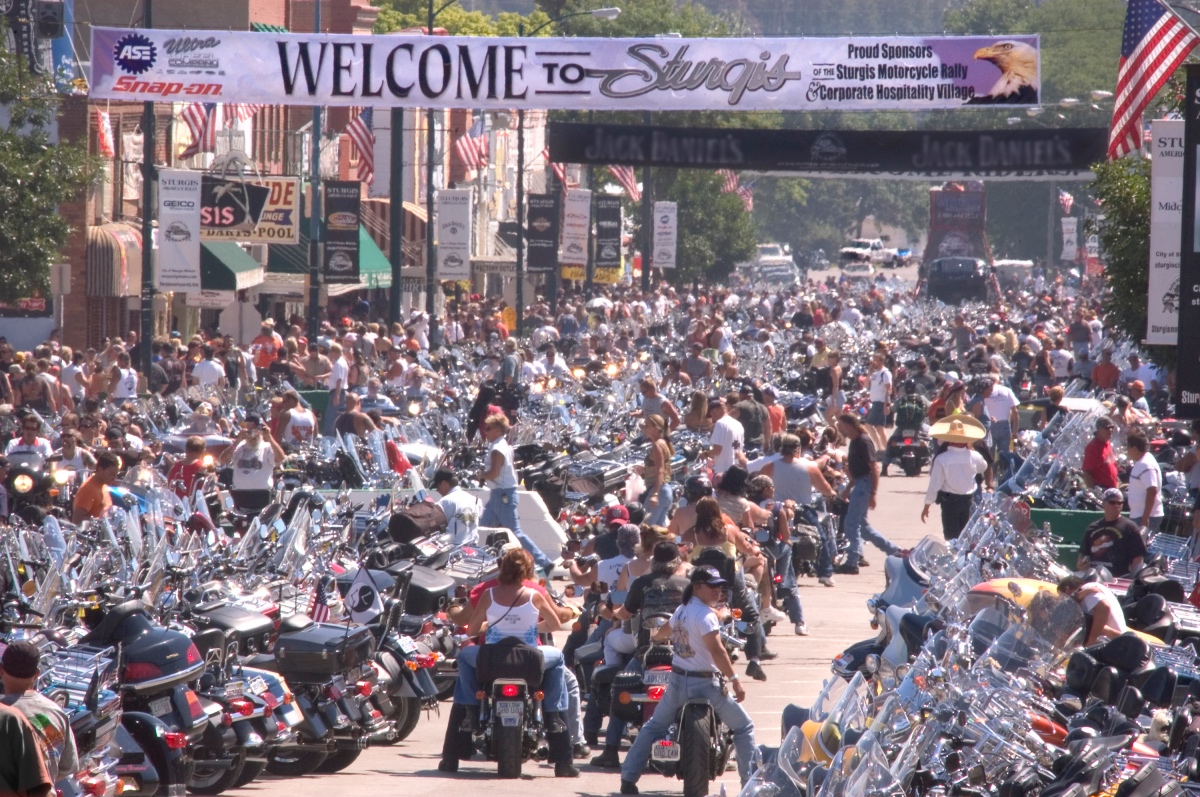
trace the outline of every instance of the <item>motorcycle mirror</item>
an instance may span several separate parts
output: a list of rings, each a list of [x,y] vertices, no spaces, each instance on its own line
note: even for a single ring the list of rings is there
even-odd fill
[[[233,511],[235,507],[234,502],[232,496],[227,493],[222,493],[222,501],[224,506],[227,511]]]
[[[664,626],[667,622],[667,618],[661,617],[653,617],[643,620],[642,625],[643,629],[654,631]]]
[[[578,553],[582,549],[582,545],[580,541],[572,539],[567,541],[565,548],[569,551],[573,553]]]

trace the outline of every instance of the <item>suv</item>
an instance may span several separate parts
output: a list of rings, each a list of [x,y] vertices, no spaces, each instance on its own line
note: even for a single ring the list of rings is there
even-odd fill
[[[926,279],[929,295],[948,304],[956,304],[965,301],[987,301],[989,268],[983,260],[977,258],[957,257],[945,257],[936,259],[929,264]]]

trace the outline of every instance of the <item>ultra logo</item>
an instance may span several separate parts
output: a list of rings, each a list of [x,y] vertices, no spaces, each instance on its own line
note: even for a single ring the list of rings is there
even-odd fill
[[[116,44],[114,50],[114,57],[117,64],[122,70],[128,73],[138,75],[142,74],[153,66],[157,57],[157,50],[153,43],[144,35],[136,33],[132,33],[121,37]]]

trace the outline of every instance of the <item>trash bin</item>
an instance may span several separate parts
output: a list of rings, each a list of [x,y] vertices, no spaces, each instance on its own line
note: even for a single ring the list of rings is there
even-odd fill
[[[318,422],[318,430],[322,428],[324,414],[327,410],[329,405],[329,390],[301,390],[297,392],[317,416]]]
[[[1074,570],[1085,531],[1090,524],[1103,517],[1103,511],[1066,510],[1043,508],[1032,508],[1030,512],[1031,521],[1040,529],[1049,522],[1051,532],[1063,540],[1058,546],[1057,562]]]

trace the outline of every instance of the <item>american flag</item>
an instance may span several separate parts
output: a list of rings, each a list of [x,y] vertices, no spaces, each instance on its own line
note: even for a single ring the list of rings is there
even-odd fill
[[[233,105],[233,114],[238,121],[245,121],[251,118],[260,110],[264,107],[262,104],[239,104]]]
[[[561,163],[555,163],[550,160],[550,152],[548,146],[542,151],[542,157],[546,163],[551,167],[559,182],[565,190],[566,184],[566,165]]]
[[[1061,207],[1065,215],[1070,215],[1074,202],[1074,197],[1066,191],[1059,189],[1058,192],[1058,199]]]
[[[1108,158],[1114,160],[1139,149],[1141,145],[1141,121],[1143,112],[1161,87],[1184,60],[1197,42],[1197,36],[1157,0],[1129,0],[1125,22],[1117,81],[1115,104],[1110,131]]]
[[[113,132],[109,113],[97,109],[97,136],[98,154],[103,157],[107,158],[111,158],[115,157],[115,150]]]
[[[608,170],[629,195],[632,201],[637,202],[641,202],[641,192],[637,184],[636,175],[634,169],[629,166],[617,166],[609,165]]]
[[[361,110],[360,114],[351,121],[344,131],[354,144],[359,154],[358,177],[362,182],[372,183],[374,178],[374,159],[375,137],[373,130],[373,109],[368,107]]]
[[[743,186],[737,188],[736,192],[738,196],[742,201],[746,212],[749,213],[753,211],[753,192],[751,186]]]
[[[217,113],[217,105],[213,103],[191,103],[181,112],[181,119],[188,126],[193,142],[181,153],[181,157],[186,159],[201,153],[212,152],[216,151]]]
[[[488,166],[488,140],[484,130],[484,116],[480,113],[475,116],[470,128],[454,143],[455,151],[468,169],[474,171],[480,171]]]
[[[326,583],[324,577],[318,579],[308,614],[314,622],[328,622],[331,615],[326,590]]]
[[[722,191],[725,193],[733,193],[738,190],[739,180],[738,176],[731,170],[717,170],[717,175],[723,179],[723,186]]]

